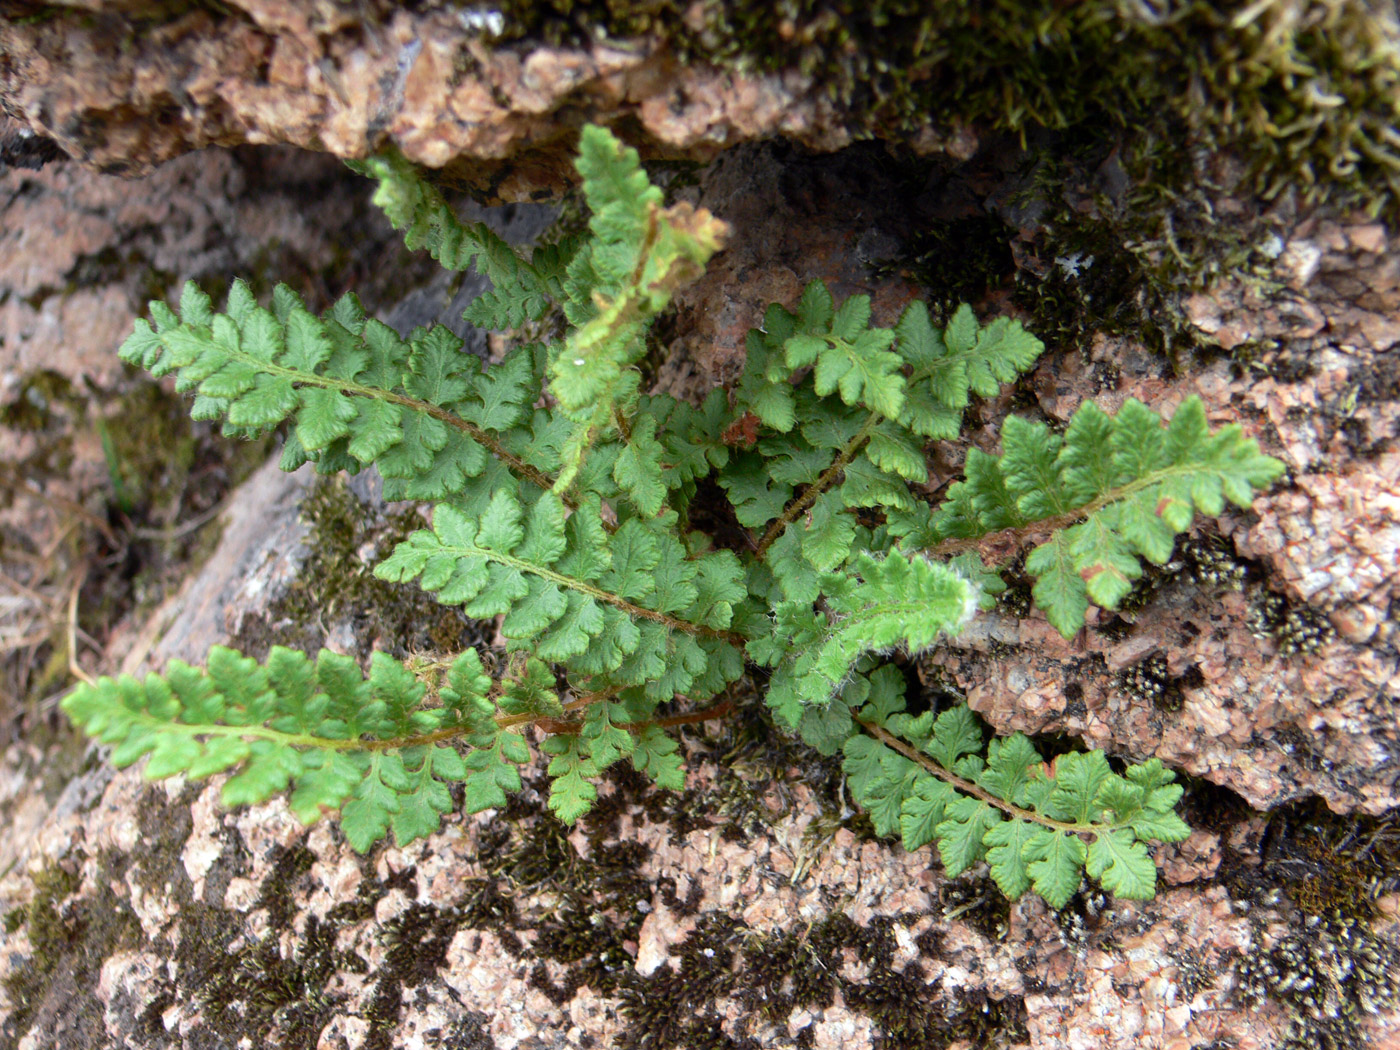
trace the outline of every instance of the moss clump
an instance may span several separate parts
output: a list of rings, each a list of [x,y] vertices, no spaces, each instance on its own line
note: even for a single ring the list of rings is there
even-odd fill
[[[1267,837],[1267,868],[1282,874],[1281,886],[1302,912],[1314,916],[1328,916],[1339,911],[1350,918],[1373,918],[1376,898],[1400,888],[1400,831],[1396,830],[1395,813],[1380,817],[1335,815],[1319,800],[1281,809],[1271,819]]]
[[[1190,538],[1183,546],[1181,552],[1191,579],[1199,586],[1215,591],[1240,591],[1251,574],[1251,565],[1239,558],[1225,540],[1217,536],[1205,535]]]
[[[1326,915],[1308,915],[1296,927],[1287,931],[1266,948],[1244,957],[1237,970],[1246,1000],[1257,1002],[1269,997],[1281,1003],[1290,1017],[1290,1027],[1282,1045],[1290,1050],[1344,1050],[1368,1044],[1363,1025],[1365,1017],[1400,1005],[1400,949],[1375,937],[1368,921],[1339,911]]]
[[[87,897],[78,894],[82,882],[75,872],[54,863],[34,876],[31,902],[19,915],[6,915],[6,928],[25,929],[32,950],[27,962],[18,964],[5,978],[4,987],[13,1008],[0,1032],[0,1038],[16,1040],[34,1025],[46,1026],[62,1018],[77,1045],[99,1045],[105,1034],[101,1004],[93,996],[103,962],[111,953],[140,944],[140,926],[130,907],[107,888]],[[97,885],[107,887],[106,878],[100,878]]]
[[[1336,1050],[1367,1045],[1363,1024],[1368,1015],[1400,1006],[1400,952],[1391,933],[1381,937],[1375,928],[1377,899],[1400,888],[1400,838],[1396,831],[1396,812],[1375,817],[1335,815],[1318,799],[1275,810],[1261,837],[1257,855],[1237,856],[1228,847],[1220,876],[1237,900],[1236,909],[1252,916],[1253,943],[1234,963],[1237,984],[1247,1002],[1275,1001],[1290,1020],[1284,1045],[1292,1050]],[[1254,905],[1282,914],[1283,924],[1264,918]],[[1243,816],[1243,805],[1233,800]]]
[[[297,909],[293,898],[308,878],[315,856],[301,846],[275,848],[270,873],[262,882],[255,908],[266,911],[271,932],[261,939],[249,938],[245,914],[193,899],[183,871],[175,871],[164,895],[179,904],[180,935],[171,950],[179,973],[178,998],[198,1004],[206,1031],[231,1045],[246,1036],[256,1045],[267,1045],[270,1039],[289,1050],[314,1047],[340,998],[325,991],[328,983],[336,972],[365,973],[368,967],[358,954],[336,947],[341,929],[372,917],[375,902],[389,890],[383,882],[366,878],[355,898],[337,903],[322,917],[307,915],[287,948],[281,932],[292,928]],[[228,848],[215,868],[246,874],[246,853],[236,832],[230,830]],[[378,975],[381,982],[394,982],[397,974],[386,965]]]
[[[232,644],[243,652],[261,658],[274,643],[313,652],[324,643],[331,626],[348,622],[358,646],[366,653],[373,645],[399,658],[414,653],[456,653],[472,645],[485,653],[491,648],[492,625],[464,618],[457,608],[436,602],[432,595],[413,585],[388,583],[373,575],[368,568],[424,522],[414,507],[380,511],[363,502],[342,480],[321,480],[301,504],[301,515],[310,528],[307,542],[310,552],[291,587],[261,617],[248,617]]]
[[[1134,702],[1151,704],[1163,710],[1174,712],[1180,710],[1183,700],[1180,688],[1175,682],[1169,671],[1165,654],[1158,652],[1125,669],[1117,675],[1118,689]]]
[[[1129,142],[1125,153],[1158,167],[1172,163],[1186,144],[1205,154],[1229,153],[1244,163],[1243,182],[1269,200],[1295,187],[1306,199],[1342,198],[1380,210],[1392,204],[1400,187],[1400,56],[1392,30],[1367,5],[1308,0],[1263,5],[1186,0],[1166,5],[1131,5],[1112,0],[1065,4],[1049,0],[989,5],[968,0],[931,4],[918,0],[789,0],[765,5],[736,0],[503,0],[503,38],[578,43],[601,37],[659,36],[678,52],[742,70],[799,70],[873,134],[894,134],[928,124],[949,132],[960,124],[1024,135],[1038,127],[1054,129],[1098,127]]]
[[[1262,640],[1272,638],[1276,644],[1280,656],[1308,655],[1318,652],[1335,638],[1335,630],[1323,612],[1310,606],[1291,601],[1285,596],[1273,591],[1263,591],[1251,610],[1250,625],[1254,635]]]
[[[1259,248],[1299,201],[1400,215],[1400,35],[1368,6],[1325,0],[1285,0],[1272,4],[1180,0],[1164,5],[1125,4],[1120,0],[986,4],[963,0],[934,4],[913,0],[790,0],[768,5],[734,0],[503,0],[501,39],[579,44],[605,37],[655,36],[682,56],[745,71],[799,70],[841,107],[858,133],[893,140],[928,127],[947,136],[970,125],[988,146],[971,164],[970,199],[989,200],[1005,226],[982,213],[932,222],[911,237],[894,268],[930,287],[934,300],[973,300],[1006,284],[1047,343],[1087,349],[1095,333],[1123,334],[1166,355],[1180,369],[1201,339],[1178,308],[1181,297],[1221,274],[1268,270]],[[1249,202],[1242,213],[1217,207],[1224,196]],[[1004,161],[1011,142],[1024,151],[1020,162]],[[1116,385],[1111,366],[1100,382]]]
[[[761,936],[729,916],[707,915],[671,953],[677,967],[663,966],[644,979],[632,971],[618,991],[629,1026],[617,1044],[624,1050],[660,1050],[706,1048],[721,1050],[758,1045],[765,1025],[785,1026],[794,1009],[825,1010],[840,998],[849,1009],[872,1020],[877,1047],[945,1047],[963,1039],[982,1047],[1012,1046],[1027,1040],[1025,1007],[1019,998],[993,1002],[980,993],[967,996],[953,1008],[933,995],[939,985],[925,981],[923,968],[916,959],[897,972],[890,967],[895,952],[894,922],[916,922],[916,916],[886,919],[862,927],[841,911],[799,930]],[[725,1031],[715,1004],[737,999],[745,1018],[732,1035]],[[797,1046],[811,1046],[815,1032],[810,1027],[795,1034]],[[860,978],[842,976],[850,958],[866,971]],[[920,940],[936,953],[937,937]]]
[[[946,323],[946,315],[957,303],[982,301],[988,293],[997,288],[1014,269],[1006,224],[989,213],[970,217],[929,223],[912,236],[905,246],[897,269],[918,283],[938,290],[938,299],[930,305],[940,323]]]
[[[338,968],[349,968],[335,949],[336,926],[310,915],[289,956],[283,956],[277,935],[254,941],[225,956],[222,967],[211,972],[196,996],[210,1030],[223,1034],[238,1031],[265,1032],[276,1029],[281,1045],[288,1047],[311,1047],[324,1027],[336,1002],[324,988]]]

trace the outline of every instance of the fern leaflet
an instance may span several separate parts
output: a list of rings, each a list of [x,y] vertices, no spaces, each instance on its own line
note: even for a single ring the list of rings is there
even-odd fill
[[[715,552],[700,560],[688,559],[676,538],[635,518],[624,523],[605,544],[597,502],[588,503],[566,519],[564,504],[550,492],[540,496],[526,514],[515,494],[499,490],[477,520],[444,502],[435,509],[432,529],[415,532],[374,569],[377,576],[396,581],[415,579],[446,604],[462,604],[467,615],[481,619],[503,615],[502,632],[514,645],[528,643],[538,657],[589,674],[607,674],[613,684],[648,685],[638,672],[662,664],[673,670],[665,679],[673,691],[713,695],[738,673],[737,653],[726,659],[717,652],[738,639],[727,632],[735,603],[743,597],[738,560],[726,552]],[[703,663],[708,674],[697,677],[689,669]],[[715,600],[717,592],[734,600]]]
[[[463,317],[473,325],[490,330],[512,329],[541,318],[561,296],[561,276],[578,243],[552,246],[551,251],[539,250],[534,264],[521,258],[514,249],[483,223],[464,224],[458,220],[439,192],[419,177],[413,165],[400,154],[393,153],[349,163],[353,169],[379,182],[372,201],[383,210],[395,228],[404,231],[407,248],[424,248],[448,270],[464,270],[472,264],[493,282],[493,289],[469,304]]]
[[[474,649],[460,654],[450,668],[438,707],[423,706],[425,688],[398,662],[377,652],[366,678],[352,659],[323,650],[314,662],[299,652],[275,646],[263,667],[230,649],[214,647],[205,672],[174,660],[164,676],[104,678],[80,686],[63,700],[63,708],[86,732],[113,746],[112,763],[122,767],[150,754],[144,773],[149,780],[182,773],[198,778],[235,770],[222,789],[223,803],[232,806],[256,803],[290,790],[291,811],[306,824],[328,811],[341,810],[341,825],[353,848],[363,852],[391,828],[400,845],[436,831],[451,806],[447,783],[463,782],[469,812],[504,804],[504,791],[520,790],[518,765],[528,761],[528,748],[519,733],[496,725],[494,705],[486,698],[491,684]],[[466,760],[446,742],[460,736],[474,748]]]
[[[193,282],[186,284],[179,314],[160,302],[150,303],[154,326],[141,319],[119,352],[122,359],[159,375],[175,373],[177,389],[196,392],[195,417],[227,420],[226,433],[263,432],[288,420],[293,424],[283,457],[283,469],[294,469],[310,459],[325,472],[376,465],[385,477],[402,481],[389,487],[390,498],[440,499],[459,492],[485,469],[488,452],[520,476],[548,489],[553,481],[508,448],[509,432],[526,421],[539,388],[530,370],[528,350],[517,351],[502,368],[484,374],[480,359],[461,351],[462,342],[443,326],[415,330],[406,341],[377,320],[365,321],[357,300],[348,295],[324,319],[313,316],[290,289],[278,285],[271,310],[258,306],[242,280],[233,282],[225,312],[215,313],[208,297]]]

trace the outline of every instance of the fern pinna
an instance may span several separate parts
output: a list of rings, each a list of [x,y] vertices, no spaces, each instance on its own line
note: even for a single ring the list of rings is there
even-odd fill
[[[699,405],[641,391],[647,329],[679,288],[698,277],[729,231],[705,210],[666,204],[632,152],[602,128],[586,127],[577,164],[591,217],[587,236],[518,254],[482,225],[465,225],[401,157],[371,159],[358,167],[379,182],[375,198],[407,238],[451,269],[475,265],[495,283],[465,314],[481,327],[511,330],[558,312],[565,333],[484,365],[441,325],[401,335],[367,316],[351,294],[317,317],[284,285],[264,307],[236,281],[221,312],[196,285],[186,286],[178,311],[156,301],[120,354],[194,396],[192,412],[236,437],[285,427],[284,469],[310,462],[322,473],[376,468],[388,499],[430,501],[433,517],[373,569],[383,579],[414,582],[471,617],[498,618],[507,653],[494,681],[475,652],[403,664],[376,653],[365,670],[349,657],[273,649],[264,664],[216,647],[202,671],[181,663],[145,678],[105,678],[77,687],[62,706],[123,765],[148,755],[147,776],[228,774],[222,798],[233,806],[285,793],[304,822],[337,809],[349,844],[363,852],[391,831],[401,844],[433,832],[451,806],[448,784],[461,783],[469,811],[502,806],[534,744],[549,757],[550,807],[567,822],[589,810],[599,773],[624,758],[666,788],[683,786],[682,755],[669,729],[725,708],[706,706],[747,673],[761,681],[775,720],[825,754],[842,754],[849,785],[881,833],[899,834],[911,850],[934,841],[950,875],[983,860],[1008,896],[1030,889],[1060,907],[1087,873],[1119,896],[1150,897],[1156,872],[1144,843],[1188,834],[1173,808],[1182,791],[1156,760],[1114,772],[1102,752],[1062,755],[1047,766],[1025,736],[989,740],[966,708],[911,715],[891,652],[924,650],[957,633],[1004,585],[977,552],[990,534],[1037,544],[1026,559],[1036,602],[1062,634],[1077,633],[1092,602],[1112,609],[1149,561],[1161,563],[1196,512],[1218,515],[1227,500],[1243,507],[1282,470],[1234,425],[1210,432],[1199,401],[1184,401],[1167,422],[1133,400],[1112,416],[1088,402],[1061,433],[1014,416],[1003,424],[1001,455],[970,450],[965,475],[935,507],[928,500],[927,442],[959,436],[964,408],[1032,368],[1044,347],[1015,320],[980,323],[964,304],[940,327],[917,301],[889,329],[873,325],[867,296],[837,301],[816,281],[791,310],[775,304],[748,338],[746,370],[733,390],[715,390]],[[747,537],[723,547],[692,525],[692,502],[711,478]]]

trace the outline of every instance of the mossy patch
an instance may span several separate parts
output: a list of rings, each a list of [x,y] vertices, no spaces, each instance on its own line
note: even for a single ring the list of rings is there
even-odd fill
[[[312,653],[324,643],[332,626],[347,623],[363,656],[375,646],[399,658],[422,652],[453,655],[472,645],[485,654],[491,649],[493,625],[464,617],[456,607],[443,605],[416,585],[387,583],[372,574],[371,567],[389,554],[395,544],[427,524],[415,506],[375,507],[360,498],[342,479],[320,480],[303,502],[300,513],[309,527],[308,555],[291,587],[260,616],[247,618],[231,645],[261,660],[274,643]]]
[[[881,919],[863,927],[839,910],[801,929],[762,935],[729,917],[709,915],[671,953],[678,967],[662,966],[646,979],[632,972],[620,992],[623,1014],[631,1023],[618,1045],[629,1050],[668,1050],[675,1047],[735,1048],[760,1046],[765,1025],[786,1029],[794,1011],[820,1012],[836,1004],[838,994],[848,1009],[873,1021],[876,1046],[941,1048],[963,1039],[982,1047],[1012,1046],[1027,1039],[1025,1006],[1019,999],[991,1000],[983,994],[953,995],[954,1007],[937,995],[940,982],[928,980],[918,959],[897,970],[890,968],[895,950],[894,923],[917,921],[915,916]],[[735,1000],[745,1016],[733,1036],[725,1032],[716,1005]],[[797,1046],[812,1046],[816,1032],[811,1024],[795,1033]],[[858,976],[846,975],[853,960]]]
[[[997,289],[1016,268],[1010,246],[1011,233],[1004,222],[990,214],[983,213],[963,218],[931,221],[920,229],[907,241],[896,269],[939,293],[931,305],[940,322],[946,323],[946,316],[957,303],[980,302],[991,292]]]
[[[27,907],[16,916],[6,915],[6,926],[24,930],[31,946],[31,956],[5,976],[5,990],[14,1008],[0,1030],[0,1047],[16,1047],[21,1036],[32,1028],[50,1029],[62,1018],[68,1048],[99,1046],[104,1042],[103,1008],[93,994],[103,962],[114,952],[139,946],[140,926],[128,903],[115,896],[105,877],[98,879],[92,894],[79,894],[81,880],[75,871],[58,863],[42,869],[33,879],[33,895]]]
[[[216,959],[205,953],[189,953],[190,979],[197,984],[196,998],[210,1030],[226,1039],[241,1031],[264,1038],[275,1030],[279,1045],[290,1048],[314,1047],[338,1000],[325,992],[326,986],[336,972],[364,972],[364,961],[336,950],[337,921],[309,916],[289,955],[284,956],[277,936],[250,941],[235,951],[226,950]],[[237,935],[237,928],[206,912],[200,932],[220,937],[214,944],[230,945]]]
[[[716,0],[692,3],[627,0],[509,0],[501,5],[502,39],[582,44],[604,37],[659,36],[682,57],[747,71],[799,70],[843,109],[860,133],[892,141],[929,125],[946,136],[971,125],[984,146],[958,176],[988,211],[946,215],[910,229],[895,268],[927,286],[934,302],[957,303],[1007,286],[1039,336],[1053,346],[1086,350],[1097,333],[1123,334],[1163,354],[1182,371],[1202,341],[1179,309],[1182,296],[1227,273],[1267,282],[1270,236],[1284,230],[1300,205],[1326,204],[1394,217],[1400,197],[1400,51],[1393,27],[1366,6],[1309,0],[1270,4],[1187,2],[1162,10],[1104,0],[1068,5],[1047,0],[993,10],[979,4],[794,0],[776,6]],[[1112,367],[1103,366],[1105,389],[1117,386]]]
[[[1374,817],[1334,814],[1318,799],[1283,806],[1272,814],[1255,851],[1239,855],[1227,844],[1218,878],[1235,898],[1237,910],[1251,917],[1252,942],[1231,961],[1235,982],[1246,1002],[1275,1001],[1290,1020],[1284,1047],[1332,1050],[1365,1045],[1364,1018],[1377,1010],[1393,1010],[1400,1002],[1400,949],[1392,932],[1382,936],[1377,930],[1377,899],[1400,888],[1400,835],[1395,834],[1396,812]],[[1194,815],[1201,825],[1225,831],[1248,812],[1241,802],[1222,789],[1215,788],[1216,797]],[[1266,920],[1270,914],[1280,914],[1283,924]]]
[[[746,71],[799,70],[873,135],[907,131],[928,123],[948,133],[961,124],[1024,135],[1036,129],[1102,128],[1155,168],[1170,165],[1187,150],[1235,155],[1245,164],[1241,183],[1268,199],[1286,192],[1387,208],[1400,188],[1400,141],[1395,134],[1400,57],[1382,19],[1365,6],[1306,0],[1276,4],[1186,2],[1166,10],[1105,0],[1067,5],[1049,0],[997,8],[966,2],[930,4],[909,0],[793,0],[775,5],[731,0],[584,0],[504,0],[502,38],[581,43],[600,37],[660,36],[685,59],[703,59]]]
[[[1251,610],[1250,625],[1257,639],[1273,639],[1281,656],[1305,655],[1317,652],[1334,639],[1335,630],[1323,611],[1306,604],[1291,600],[1287,596],[1271,590],[1263,590],[1256,597]]]
[[[1266,839],[1265,864],[1285,877],[1281,882],[1286,893],[1305,914],[1326,916],[1338,911],[1353,917],[1374,918],[1376,898],[1400,888],[1400,834],[1395,825],[1395,814],[1380,817],[1346,816],[1333,813],[1318,800],[1282,808],[1272,816]]]
[[[861,926],[839,911],[811,926],[760,935],[729,916],[708,915],[674,951],[681,969],[664,966],[647,978],[636,973],[631,952],[655,887],[639,873],[646,859],[641,847],[616,837],[618,819],[658,794],[641,776],[617,776],[598,811],[583,823],[589,853],[580,856],[545,809],[519,795],[480,844],[476,860],[491,869],[489,878],[468,880],[455,900],[414,904],[374,930],[386,952],[358,1015],[372,1022],[367,1047],[388,1050],[416,989],[439,981],[451,941],[459,930],[494,931],[506,951],[530,964],[531,981],[564,1008],[582,986],[619,998],[627,1025],[619,1047],[756,1047],[755,1034],[729,1037],[720,1026],[715,1004],[739,1001],[755,1020],[776,1022],[784,1005],[830,1006],[838,992],[855,1012],[871,1017],[881,1046],[944,1046],[963,1038],[985,1046],[1011,1045],[1025,1040],[1025,1013],[1020,1000],[992,1001],[972,995],[952,1011],[929,1001],[931,988],[918,962],[895,972],[893,922],[918,922],[912,915]],[[179,856],[189,833],[189,792],[174,801],[152,789],[139,805],[143,837],[140,855],[106,858],[107,884],[133,880],[161,899],[180,931],[171,943],[144,944],[135,915],[113,898],[99,904],[121,918],[119,943],[73,910],[78,878],[57,869],[40,878],[33,904],[18,921],[58,964],[21,976],[18,990],[52,997],[58,973],[74,959],[88,960],[92,979],[68,1006],[92,1019],[91,1046],[106,1038],[101,1004],[90,995],[100,963],[121,947],[171,954],[177,979],[157,986],[132,1030],[141,1033],[173,1005],[197,1006],[203,1022],[190,1036],[300,1049],[314,1046],[329,1020],[348,1005],[330,988],[335,973],[368,974],[364,956],[343,946],[342,931],[372,920],[377,903],[394,888],[416,898],[420,885],[412,867],[380,880],[368,861],[358,894],[319,917],[301,915],[295,902],[311,885],[314,856],[301,846],[279,847],[253,908],[267,911],[269,935],[250,939],[245,915],[194,897]],[[465,1010],[454,1037],[467,1047],[492,1046],[481,1015]],[[242,868],[234,832],[219,866]],[[36,1014],[19,1015],[7,1033],[17,1039]],[[843,977],[847,955],[853,955],[868,972]],[[684,910],[686,903],[663,887],[667,906]],[[536,905],[522,905],[540,888],[550,891]],[[938,952],[937,939],[923,939],[927,952]]]

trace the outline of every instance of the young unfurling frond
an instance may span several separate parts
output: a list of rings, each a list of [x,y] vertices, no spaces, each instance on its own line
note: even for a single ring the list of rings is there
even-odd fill
[[[635,367],[646,353],[645,332],[678,290],[701,276],[710,257],[721,247],[729,228],[706,211],[683,203],[663,209],[661,191],[650,184],[636,153],[604,129],[588,126],[582,131],[577,165],[590,213],[590,237],[573,260],[564,283],[566,315],[574,326],[549,364],[549,386],[563,413],[573,424],[556,488],[562,492],[572,483],[589,448],[621,418],[623,438],[627,441],[639,394],[640,374]],[[645,459],[646,449],[635,452],[639,462]]]
[[[796,727],[806,705],[826,706],[866,653],[891,651],[897,647],[916,652],[931,646],[940,636],[958,633],[976,609],[977,591],[967,579],[943,565],[893,551],[878,560],[862,553],[854,560],[850,572],[823,576],[820,585],[825,610],[814,613],[810,603],[781,603],[775,611],[773,631],[750,642],[749,653],[758,663],[775,668],[767,695],[768,703],[789,726]]]

